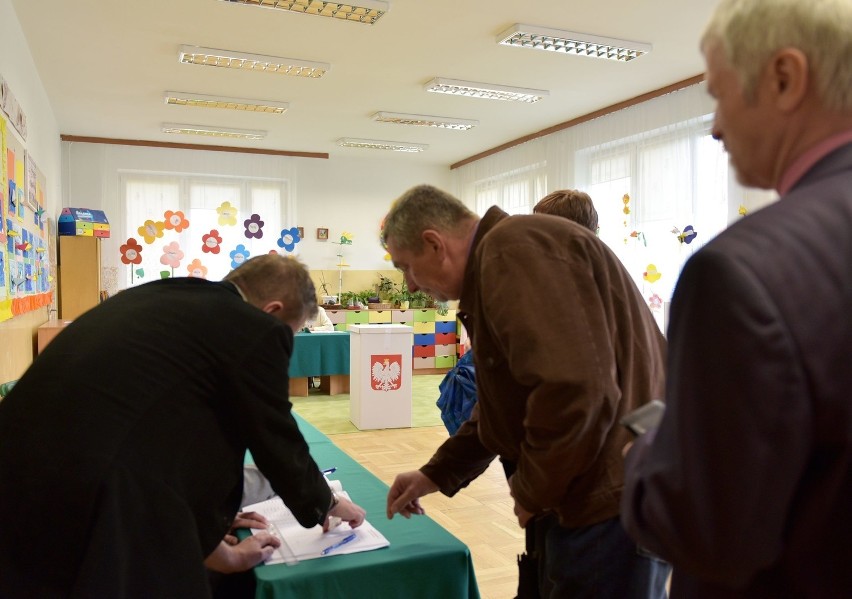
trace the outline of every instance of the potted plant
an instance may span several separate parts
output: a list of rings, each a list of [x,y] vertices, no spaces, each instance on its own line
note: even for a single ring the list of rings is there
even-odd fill
[[[395,288],[394,282],[389,278],[379,274],[379,282],[376,286],[376,292],[381,301],[391,301],[394,294]]]
[[[411,294],[408,289],[404,279],[400,286],[394,286],[393,290],[389,299],[396,306],[403,310],[409,309]]]
[[[339,300],[341,305],[345,308],[350,308],[354,306],[358,300],[357,293],[349,291],[341,292]]]

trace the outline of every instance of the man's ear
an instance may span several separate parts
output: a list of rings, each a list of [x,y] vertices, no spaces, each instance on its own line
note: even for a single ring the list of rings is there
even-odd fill
[[[796,109],[802,102],[808,93],[810,81],[809,65],[807,57],[803,52],[795,48],[784,48],[776,53],[770,61],[770,75],[778,108],[785,112],[790,112]]]
[[[438,231],[431,229],[425,229],[421,236],[426,250],[440,255],[443,251],[445,246],[445,241],[442,235]]]
[[[282,310],[284,306],[282,302],[277,300],[273,300],[260,307],[263,311],[269,314],[273,314],[278,311]]]

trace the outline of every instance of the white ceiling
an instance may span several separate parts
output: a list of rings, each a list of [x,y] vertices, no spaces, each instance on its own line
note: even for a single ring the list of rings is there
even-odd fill
[[[12,0],[62,133],[68,135],[259,148],[346,156],[395,157],[415,163],[449,165],[513,140],[702,73],[704,65],[696,44],[717,0],[592,0],[588,3],[568,0],[390,0],[390,10],[374,26],[211,0]],[[654,51],[627,64],[496,45],[495,37],[515,22],[650,43]],[[183,44],[331,63],[331,71],[319,80],[179,64],[178,49]],[[550,95],[533,105],[453,96],[423,92],[423,84],[436,77],[550,90]],[[162,97],[165,90],[289,102],[290,108],[284,115],[250,114],[227,110],[164,105]],[[479,120],[479,126],[467,132],[373,122],[370,118],[377,110]],[[161,133],[162,122],[268,130],[262,142]],[[342,136],[429,144],[429,149],[416,155],[336,146]]]

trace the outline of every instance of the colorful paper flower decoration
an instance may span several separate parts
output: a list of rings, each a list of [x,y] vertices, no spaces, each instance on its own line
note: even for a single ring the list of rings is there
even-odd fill
[[[280,238],[277,241],[277,245],[288,252],[294,251],[296,244],[300,242],[301,240],[297,226],[289,229],[282,229]]]
[[[189,264],[188,269],[188,277],[206,278],[208,271],[207,267],[204,266],[199,259],[195,259]]]
[[[663,302],[661,297],[655,293],[648,298],[649,307],[653,311],[659,310],[662,306]]]
[[[741,216],[746,216],[748,212],[745,206],[741,204],[738,209],[738,214]]]
[[[161,221],[146,220],[143,226],[139,227],[137,231],[140,236],[142,236],[146,244],[154,243],[155,239],[163,237],[163,232],[165,228],[165,223]]]
[[[687,225],[682,232],[678,232],[677,237],[680,243],[684,243],[689,244],[693,241],[697,234],[692,225]]]
[[[341,245],[351,245],[352,243],[352,237],[353,237],[352,233],[348,232],[342,232],[339,243]]]
[[[244,246],[244,245],[240,244],[236,246],[235,250],[231,251],[229,255],[232,260],[231,264],[231,268],[236,268],[245,262],[249,258],[250,254],[249,250]]]
[[[647,264],[646,270],[643,274],[643,279],[648,282],[652,284],[661,278],[661,273],[657,272],[657,267],[653,264]]]
[[[266,224],[260,218],[259,214],[252,214],[249,219],[244,220],[245,234],[245,238],[255,238],[259,239],[263,237],[262,227]]]
[[[121,260],[123,264],[140,264],[142,260],[142,247],[135,238],[129,238],[126,243],[120,246]]]
[[[220,251],[220,244],[223,242],[218,230],[214,229],[202,237],[203,244],[202,245],[202,251],[205,253],[209,253],[218,254]]]
[[[229,203],[231,202],[225,201],[216,209],[219,215],[218,220],[218,224],[222,226],[231,226],[236,225],[238,209]]]
[[[629,194],[624,194],[622,200],[622,201],[624,205],[623,212],[625,215],[630,214],[630,210],[629,206],[630,198]]]
[[[171,230],[178,232],[180,232],[189,227],[189,221],[185,218],[185,214],[181,211],[175,211],[167,210],[164,214],[165,228]]]
[[[184,258],[184,252],[181,250],[178,242],[175,241],[168,244],[163,247],[163,253],[160,259],[160,263],[171,267],[172,268],[178,268],[182,259]]]
[[[647,241],[643,233],[635,230],[630,233],[630,237],[634,238],[642,242],[645,247],[647,247]]]

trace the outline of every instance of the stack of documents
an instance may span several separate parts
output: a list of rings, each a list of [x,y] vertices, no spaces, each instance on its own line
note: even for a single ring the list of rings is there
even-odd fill
[[[323,534],[321,525],[308,529],[302,527],[280,498],[277,496],[259,503],[245,506],[241,510],[246,512],[253,511],[263,515],[269,523],[268,532],[280,539],[282,543],[265,563],[270,564],[286,563],[295,565],[298,561],[373,550],[389,546],[389,541],[366,520],[358,527],[353,529],[345,522]],[[251,530],[255,535],[263,530]],[[348,498],[345,492],[337,493]]]

